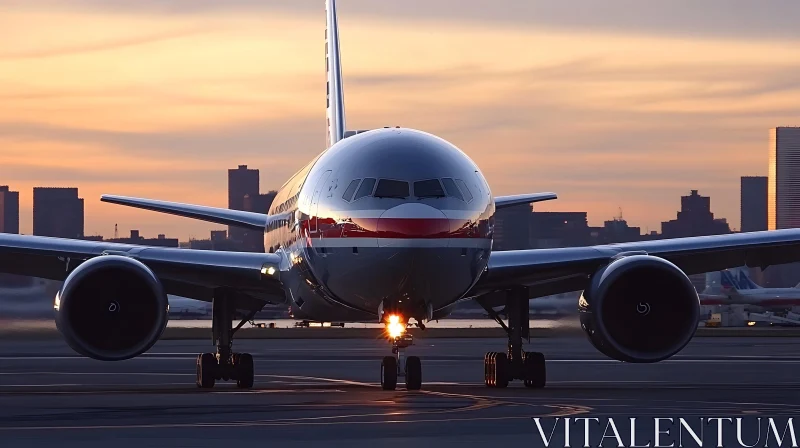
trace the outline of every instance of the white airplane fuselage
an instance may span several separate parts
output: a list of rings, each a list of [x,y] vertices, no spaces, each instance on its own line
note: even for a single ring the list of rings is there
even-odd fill
[[[269,213],[272,217],[265,233],[265,250],[281,256],[285,265],[281,269],[295,317],[347,321],[376,320],[388,312],[421,320],[442,317],[449,313],[450,307],[473,286],[486,266],[491,249],[495,206],[488,185],[476,164],[455,146],[430,134],[405,128],[385,128],[362,133],[339,141],[297,173],[278,192]]]

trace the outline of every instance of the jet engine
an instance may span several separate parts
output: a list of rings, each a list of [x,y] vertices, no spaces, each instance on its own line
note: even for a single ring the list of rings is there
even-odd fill
[[[579,302],[581,325],[596,348],[611,358],[628,362],[645,363],[656,362],[669,358],[684,348],[693,336],[698,326],[700,303],[696,290],[686,274],[671,262],[661,258],[645,255],[631,255],[620,257],[597,271],[591,278],[589,287],[584,290]]]
[[[113,361],[133,358],[151,348],[160,337],[168,322],[168,299],[160,281],[146,265],[129,257],[113,255],[102,255],[84,262],[71,272],[55,297],[56,323],[68,344],[78,353],[99,360]]]

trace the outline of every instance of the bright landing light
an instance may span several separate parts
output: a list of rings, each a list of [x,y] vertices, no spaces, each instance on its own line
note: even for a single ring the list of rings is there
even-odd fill
[[[406,326],[400,322],[400,317],[396,315],[390,315],[386,327],[386,331],[390,338],[396,338],[404,334],[406,330]]]

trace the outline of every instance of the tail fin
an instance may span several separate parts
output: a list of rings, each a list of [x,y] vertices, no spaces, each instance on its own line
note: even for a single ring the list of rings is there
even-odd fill
[[[724,290],[736,290],[740,289],[737,279],[733,276],[729,270],[724,270],[719,272],[720,274],[720,287]]]
[[[739,270],[738,278],[739,276],[739,289],[761,289],[761,287],[753,282],[750,278],[746,267]]]
[[[336,0],[326,0],[327,23],[326,34],[326,60],[327,82],[327,143],[329,147],[344,138],[345,128],[345,120],[343,86],[340,53],[338,19],[336,5]]]

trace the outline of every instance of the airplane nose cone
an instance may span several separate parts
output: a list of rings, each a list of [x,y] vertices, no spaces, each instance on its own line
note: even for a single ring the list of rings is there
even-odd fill
[[[382,213],[377,222],[377,228],[379,247],[418,247],[422,246],[429,247],[434,244],[439,247],[446,247],[448,238],[450,233],[449,222],[443,212],[429,205],[418,203],[406,203],[389,209]],[[427,240],[427,244],[418,240]]]

